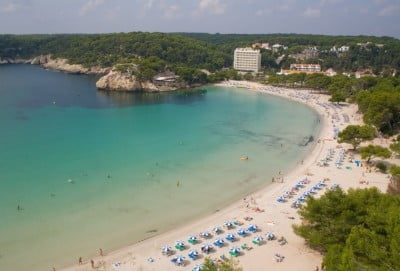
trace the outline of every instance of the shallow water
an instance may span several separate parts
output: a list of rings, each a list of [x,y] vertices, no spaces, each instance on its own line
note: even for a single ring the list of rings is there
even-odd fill
[[[50,270],[52,266],[62,266],[74,263],[79,256],[94,255],[100,247],[107,251],[138,241],[214,211],[270,182],[272,176],[291,167],[312,148],[299,146],[305,136],[316,136],[320,129],[317,113],[304,105],[283,99],[246,90],[204,86],[201,90],[158,94],[111,93],[95,91],[95,77],[71,75],[47,71],[31,65],[0,65],[0,214],[0,270]],[[242,155],[250,156],[248,161],[240,161]],[[17,204],[23,209],[18,212]]]

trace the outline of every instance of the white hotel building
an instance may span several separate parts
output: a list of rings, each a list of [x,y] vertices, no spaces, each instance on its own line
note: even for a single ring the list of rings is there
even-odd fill
[[[255,50],[251,48],[236,48],[234,52],[234,69],[239,71],[250,72],[259,72],[261,68],[261,55],[260,50]]]

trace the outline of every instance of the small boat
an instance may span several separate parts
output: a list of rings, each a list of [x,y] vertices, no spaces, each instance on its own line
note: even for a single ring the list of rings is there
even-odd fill
[[[248,156],[241,156],[240,159],[240,160],[244,161],[242,160],[248,160],[249,159]]]

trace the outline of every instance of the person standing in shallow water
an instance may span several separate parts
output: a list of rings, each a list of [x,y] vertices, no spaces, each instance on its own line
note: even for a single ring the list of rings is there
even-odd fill
[[[79,257],[78,262],[79,265],[82,265],[83,264],[83,260],[82,257]]]

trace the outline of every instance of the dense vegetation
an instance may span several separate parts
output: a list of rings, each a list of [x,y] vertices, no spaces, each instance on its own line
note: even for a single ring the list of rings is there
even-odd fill
[[[380,131],[389,134],[395,133],[400,127],[400,77],[376,77],[368,76],[358,79],[341,75],[330,77],[320,74],[310,74],[298,73],[287,75],[271,75],[268,80],[268,83],[278,86],[293,87],[305,87],[314,89],[324,91],[332,95],[331,101],[336,102],[342,102],[347,100],[352,101],[358,104],[360,112],[363,113],[363,117],[366,124],[374,125]]]
[[[130,62],[136,58],[156,57],[171,64],[184,64],[185,66],[205,68],[212,70],[218,69],[231,64],[225,62],[226,56],[213,46],[188,38],[177,35],[158,33],[146,33],[139,32],[135,33],[96,34],[90,35],[0,35],[0,57],[30,57],[42,54],[53,54],[57,57],[63,57],[68,59],[73,63],[83,64],[89,66],[99,65],[108,67],[116,64]]]
[[[158,33],[146,33],[139,32],[135,33],[98,34],[90,35],[0,35],[0,57],[18,58],[28,58],[44,54],[51,54],[55,57],[67,58],[71,63],[82,64],[86,66],[95,66],[110,67],[118,64],[122,64],[121,70],[125,66],[131,64],[137,64],[139,68],[139,77],[150,78],[156,73],[168,69],[180,74],[193,81],[204,81],[204,75],[200,74],[198,70],[203,68],[212,71],[231,65],[228,57],[214,46],[202,42],[178,35]]]
[[[275,71],[281,68],[288,68],[289,65],[297,61],[289,55],[299,53],[311,46],[316,46],[320,52],[318,56],[301,62],[321,64],[323,69],[333,68],[340,72],[370,69],[377,73],[384,71],[389,73],[391,69],[400,69],[400,41],[396,39],[388,37],[354,36],[337,36],[315,35],[291,34],[217,34],[195,33],[180,33],[182,35],[208,43],[215,45],[232,58],[232,53],[234,48],[248,45],[258,42],[267,42],[271,44],[281,44],[287,46],[287,50],[279,50],[275,52],[268,50],[262,50],[262,64],[266,69]],[[339,47],[344,45],[349,46],[350,50],[344,53],[339,54],[329,51],[334,46]],[[365,43],[370,42],[370,44],[363,46],[356,45],[359,43]],[[278,63],[277,59],[285,54],[282,60]],[[385,45],[382,47],[377,45]]]
[[[205,258],[203,266],[205,267],[201,270],[204,271],[242,271],[243,269],[239,266],[238,261],[232,258],[226,259],[222,261],[213,261],[209,258]]]
[[[300,213],[303,220],[302,224],[294,227],[297,234],[305,238],[309,245],[325,254],[323,262],[327,271],[347,271],[366,270],[387,271],[400,270],[400,263],[399,259],[400,253],[400,197],[381,193],[375,188],[360,190],[349,190],[347,194],[340,189],[331,190],[319,199],[309,198],[306,206],[301,208]]]
[[[133,32],[132,33],[65,35],[0,35],[0,57],[25,58],[50,53],[57,57],[63,57],[68,59],[73,63],[82,64],[88,66],[111,66],[118,64],[130,63],[134,60],[140,58],[155,57],[164,61],[172,70],[177,66],[199,69],[203,68],[213,71],[232,66],[233,58],[233,52],[236,47],[249,46],[253,43],[263,41],[272,44],[278,43],[286,46],[288,50],[262,50],[262,66],[267,71],[276,71],[282,68],[286,68],[292,63],[298,61],[291,56],[313,46],[318,47],[319,53],[317,57],[301,60],[301,62],[322,64],[323,69],[333,68],[340,72],[368,69],[375,73],[390,73],[394,70],[400,70],[400,40],[388,37],[350,36],[334,36],[287,34],[253,35],[226,34],[178,33],[174,34]],[[334,46],[341,46],[344,45],[350,46],[350,51],[339,54],[329,51]],[[356,44],[371,42],[365,46],[360,46]]]
[[[375,138],[375,130],[372,126],[366,125],[362,126],[358,125],[349,125],[338,134],[338,142],[341,143],[347,143],[352,145],[354,149],[354,150],[364,141],[371,140]]]

